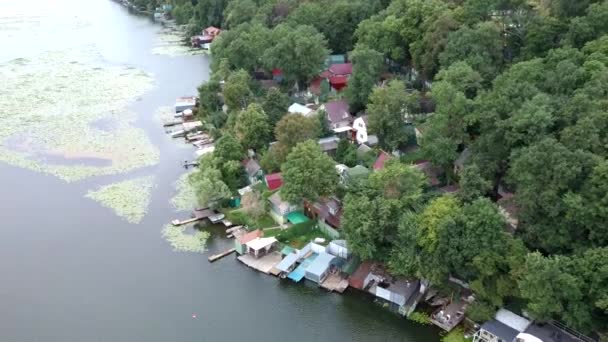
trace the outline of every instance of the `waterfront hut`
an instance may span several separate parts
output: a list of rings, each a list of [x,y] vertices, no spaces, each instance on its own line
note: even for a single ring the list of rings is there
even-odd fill
[[[258,229],[247,233],[243,235],[242,235],[235,239],[235,249],[238,254],[242,255],[246,253],[246,243],[251,241],[262,236],[263,232],[262,231]]]
[[[314,260],[308,267],[305,272],[306,279],[313,281],[319,284],[324,281],[329,274],[332,266],[336,257],[328,253],[323,252],[318,254],[318,255]]]
[[[360,264],[356,271],[350,276],[349,281],[349,286],[360,290],[364,290],[371,280],[371,276],[370,276],[373,265],[373,262],[367,261]]]
[[[337,257],[339,257],[343,259],[347,259],[351,255],[350,254],[347,247],[346,240],[332,240],[327,247],[327,252]]]
[[[294,252],[288,254],[282,259],[280,263],[275,266],[276,269],[280,272],[279,274],[283,279],[288,274],[294,270],[296,266],[299,259],[299,253],[298,253],[294,251]]]
[[[544,324],[534,323],[525,318],[505,309],[501,309],[496,312],[494,319],[484,323],[474,335],[473,342],[494,342],[498,341],[513,342],[572,342],[593,341],[588,337],[583,335],[571,329],[565,329],[557,322],[553,322]]]
[[[424,292],[424,288],[418,279],[395,279],[391,281],[386,278],[374,286],[376,296],[385,300],[390,303],[394,304],[398,310],[399,313],[405,316],[409,315],[415,308],[421,296]]]
[[[246,249],[246,253],[256,258],[269,254],[270,251],[277,241],[276,237],[268,237],[266,238],[262,237],[258,237],[245,243]]]
[[[193,96],[189,97],[180,97],[176,99],[175,106],[175,112],[178,113],[182,112],[189,109],[192,110],[196,105],[197,98]]]

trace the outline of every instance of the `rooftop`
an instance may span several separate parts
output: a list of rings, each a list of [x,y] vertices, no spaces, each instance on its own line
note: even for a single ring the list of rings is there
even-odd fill
[[[250,177],[255,175],[257,172],[261,170],[261,167],[258,162],[254,159],[248,159],[245,163],[245,169],[247,173]]]
[[[333,255],[323,252],[316,257],[314,261],[310,264],[306,270],[308,272],[317,275],[321,275],[329,266],[331,262],[335,257]]]
[[[248,247],[254,250],[259,250],[267,247],[271,245],[276,242],[278,240],[274,237],[269,237],[265,238],[261,237],[258,237],[246,243],[247,247]]]
[[[273,173],[275,174],[266,175],[265,180],[270,191],[275,190],[281,187],[283,183],[282,182],[282,178],[281,173]]]
[[[288,112],[294,114],[300,114],[304,116],[306,116],[310,115],[313,111],[313,110],[305,106],[298,103],[294,103],[288,108]]]
[[[495,315],[495,319],[500,322],[518,331],[519,332],[523,332],[529,326],[531,322],[525,318],[505,309],[499,309]]]
[[[580,342],[582,339],[577,338],[558,328],[551,324],[544,324],[542,325],[535,323],[528,327],[525,331],[526,334],[529,334],[542,340],[542,342]]]
[[[352,63],[339,63],[335,64],[332,64],[328,69],[331,74],[336,75],[348,75],[352,74],[352,70],[353,68]]]
[[[346,120],[353,119],[349,111],[349,106],[347,102],[343,100],[335,100],[337,101],[332,101],[325,103],[325,110],[328,116],[328,120],[333,123],[337,123]]]
[[[322,138],[318,140],[318,144],[319,144],[323,152],[326,152],[336,150],[338,146],[339,140],[339,138],[335,136],[331,136],[331,137]]]
[[[260,230],[259,229],[252,231],[243,235],[238,238],[238,242],[241,244],[245,244],[253,240],[262,236],[263,234],[264,233]]]
[[[505,341],[513,341],[520,332],[496,320],[492,320],[485,323],[481,326],[481,329],[485,330]]]
[[[391,159],[391,156],[387,153],[383,151],[381,153],[376,160],[373,165],[373,169],[376,170],[378,170],[383,169],[385,164],[387,160]]]

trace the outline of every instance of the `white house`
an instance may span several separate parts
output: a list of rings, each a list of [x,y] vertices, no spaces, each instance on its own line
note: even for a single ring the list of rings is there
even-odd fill
[[[368,135],[367,131],[368,123],[368,115],[362,115],[354,120],[353,127],[355,129],[356,133],[356,141],[360,144],[366,143],[368,140]]]

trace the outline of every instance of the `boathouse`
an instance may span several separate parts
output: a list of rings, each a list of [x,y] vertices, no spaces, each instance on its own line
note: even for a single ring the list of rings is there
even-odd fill
[[[330,269],[336,257],[327,253],[323,252],[318,254],[314,261],[309,265],[305,272],[306,279],[313,281],[319,284],[324,281],[327,276],[329,275]]]
[[[280,272],[280,276],[283,277],[285,276],[294,270],[297,265],[297,262],[299,258],[299,253],[294,251],[288,254],[282,259],[280,263],[275,266],[276,269]]]
[[[258,258],[268,254],[271,250],[274,245],[276,244],[277,240],[275,237],[269,237],[265,238],[261,237],[258,237],[250,241],[245,244],[246,248],[246,253],[253,256],[253,257]]]
[[[262,231],[258,229],[242,235],[235,239],[235,248],[238,254],[241,255],[245,254],[247,250],[246,247],[246,243],[250,242],[250,241],[260,237],[264,234]]]

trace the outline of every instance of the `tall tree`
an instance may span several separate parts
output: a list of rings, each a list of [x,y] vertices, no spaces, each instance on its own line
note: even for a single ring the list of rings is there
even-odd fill
[[[227,6],[224,12],[224,28],[234,28],[241,24],[246,23],[252,20],[256,13],[258,8],[256,4],[253,0],[241,0],[237,1],[230,1]]]
[[[404,119],[404,113],[407,102],[407,94],[404,84],[397,80],[393,80],[386,86],[375,88],[370,96],[370,101],[367,112],[369,116],[369,121],[370,131],[374,133],[378,136],[381,146],[391,150],[395,149],[408,140],[407,136],[404,131],[405,124]]]
[[[350,58],[353,64],[353,74],[349,80],[348,86],[346,89],[346,96],[348,97],[350,107],[353,112],[358,112],[366,106],[370,95],[374,86],[378,80],[382,71],[383,65],[383,57],[381,53],[363,45],[357,45]]]
[[[216,141],[214,150],[213,154],[216,159],[223,161],[241,161],[245,154],[242,146],[238,140],[230,133],[226,133]]]
[[[440,63],[442,67],[448,67],[452,64],[458,61],[464,61],[483,76],[484,80],[489,83],[501,71],[503,64],[503,41],[501,35],[501,31],[492,21],[479,24],[472,28],[464,26],[457,31],[450,33],[447,45],[444,51],[439,56]]]
[[[350,167],[354,167],[357,163],[357,147],[347,139],[341,139],[338,143],[336,152],[335,159],[338,163],[344,164]]]
[[[319,134],[320,127],[318,121],[313,117],[308,117],[298,114],[287,114],[278,122],[275,128],[275,134],[278,143],[282,145],[288,152],[299,143],[312,139],[316,139]]]
[[[281,167],[284,184],[281,190],[281,196],[288,201],[295,202],[305,198],[311,200],[315,200],[320,196],[325,196],[333,193],[337,185],[338,178],[333,160],[321,151],[319,145],[314,141],[310,140],[296,145],[288,155],[286,161]]]
[[[229,0],[199,0],[196,7],[196,12],[198,15],[198,19],[201,27],[213,26],[220,27],[223,21],[223,14]]]
[[[235,28],[225,31],[215,39],[212,45],[211,50],[213,57],[212,66],[214,71],[218,71],[219,63],[225,60],[226,65],[232,70],[243,69],[249,72],[253,72],[263,66],[263,56],[265,52],[271,44],[270,30],[262,24],[256,22],[250,23],[249,22],[240,25]]]
[[[308,81],[321,70],[323,63],[328,55],[327,42],[323,36],[314,27],[303,25],[292,27],[282,24],[274,28],[272,35],[273,45],[267,49],[264,55],[264,61],[269,69],[277,68],[281,69],[287,81],[296,82],[303,84]]]
[[[567,251],[575,246],[576,241],[584,242],[580,235],[584,232],[563,219],[567,207],[564,201],[564,196],[571,189],[579,189],[583,180],[590,170],[592,163],[589,155],[579,151],[571,151],[553,139],[546,139],[538,143],[514,153],[509,175],[509,179],[517,186],[517,202],[520,207],[520,221],[526,222],[526,234],[530,243],[537,247],[549,252]]]
[[[265,112],[268,116],[270,122],[272,126],[275,126],[279,121],[287,112],[290,102],[290,100],[288,96],[277,88],[273,87],[266,94],[262,102],[262,106]]]
[[[426,178],[422,172],[415,168],[397,161],[388,161],[383,169],[377,171],[370,175],[369,182],[370,187],[377,189],[383,198],[399,200],[405,205],[413,207],[417,206],[427,182]]]
[[[466,166],[460,175],[460,180],[459,182],[460,188],[459,196],[466,202],[472,201],[489,193],[492,186],[491,182],[483,177],[479,168],[475,163]]]
[[[244,148],[250,148],[255,150],[259,150],[266,147],[271,137],[271,128],[266,115],[259,104],[253,103],[248,106],[246,110],[241,111],[238,116],[238,120],[235,128],[236,134]]]
[[[190,175],[189,180],[195,190],[199,205],[203,207],[216,205],[218,201],[229,197],[231,193],[229,188],[222,180],[222,176],[221,171],[214,167],[213,157],[210,154],[201,158],[200,163],[205,166],[202,167],[196,172]]]
[[[240,70],[230,74],[224,86],[223,91],[224,102],[228,106],[229,110],[240,110],[246,108],[250,100],[253,95],[249,85],[250,81],[250,78],[248,74],[245,70]]]

